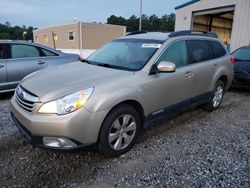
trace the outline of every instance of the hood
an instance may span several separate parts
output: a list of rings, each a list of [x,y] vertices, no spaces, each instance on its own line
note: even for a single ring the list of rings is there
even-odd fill
[[[132,72],[114,69],[108,68],[92,65],[85,63],[76,63],[74,64],[67,64],[48,69],[41,71],[36,72],[24,78],[20,83],[23,88],[30,92],[39,97],[40,102],[45,102],[59,98],[77,91],[100,85],[121,79],[135,74]]]

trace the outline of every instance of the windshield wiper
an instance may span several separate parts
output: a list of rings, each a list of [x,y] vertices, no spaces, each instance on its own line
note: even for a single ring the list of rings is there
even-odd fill
[[[84,59],[79,60],[82,62],[87,62],[85,63],[92,64],[88,61],[90,60]]]
[[[121,70],[134,71],[136,70],[131,68],[119,66],[105,63],[96,63],[96,65],[108,68],[118,69]]]

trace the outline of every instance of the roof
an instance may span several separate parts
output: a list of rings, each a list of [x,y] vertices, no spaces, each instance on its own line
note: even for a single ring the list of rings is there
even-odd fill
[[[200,1],[201,0],[192,0],[190,1],[189,1],[185,3],[175,7],[175,10],[177,10],[190,5]]]
[[[213,32],[202,32],[190,30],[181,30],[183,31],[169,32],[152,32],[140,31],[128,33],[126,36],[119,38],[122,39],[137,39],[152,40],[159,41],[163,42],[170,38],[175,37],[181,37],[185,36],[185,37],[189,36],[196,37],[217,38],[218,38],[217,34]]]
[[[80,22],[70,22],[72,23],[67,23],[63,24],[53,25],[45,27],[38,28],[33,30],[34,32],[42,30],[51,29],[53,29],[59,27],[74,25],[80,24],[81,23],[83,25],[94,25],[103,26],[107,26],[121,28],[126,28],[126,26],[116,25],[112,24],[96,23]]]
[[[59,50],[54,49],[44,45],[40,44],[27,41],[23,40],[0,40],[0,44],[23,44],[30,45],[43,48],[56,53],[62,54],[63,53]]]
[[[171,33],[157,32],[147,32],[145,33],[130,35],[122,37],[120,38],[123,39],[123,38],[126,39],[124,38],[129,39],[127,38],[132,39],[145,39],[152,40],[165,41],[169,38],[169,34]]]

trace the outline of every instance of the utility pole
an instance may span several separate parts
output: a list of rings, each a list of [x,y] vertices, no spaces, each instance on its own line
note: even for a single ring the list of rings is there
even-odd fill
[[[139,27],[139,31],[141,31],[142,27],[142,0],[140,0],[140,16]]]

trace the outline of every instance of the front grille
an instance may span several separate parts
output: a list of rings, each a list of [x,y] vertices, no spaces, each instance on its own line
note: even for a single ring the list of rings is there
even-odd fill
[[[38,97],[32,94],[24,89],[20,86],[18,86],[15,93],[15,99],[18,105],[25,110],[29,112],[32,112],[34,106],[37,101],[38,103]]]

